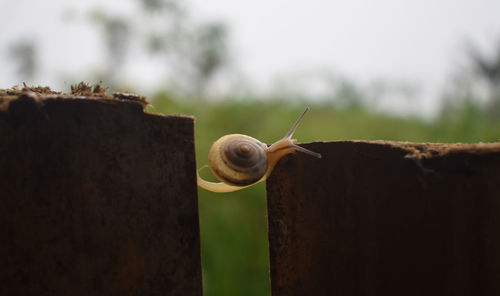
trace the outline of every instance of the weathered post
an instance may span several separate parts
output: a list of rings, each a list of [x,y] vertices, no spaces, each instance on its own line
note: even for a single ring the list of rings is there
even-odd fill
[[[81,84],[72,95],[59,94],[44,88],[0,90],[0,295],[202,295],[199,231],[193,131],[193,118],[184,116],[165,116],[143,113],[144,98],[122,94],[106,95],[97,87],[92,89]]]
[[[307,144],[303,146],[324,155],[322,159],[316,159],[300,154],[291,156],[281,162],[267,183],[272,295],[500,295],[500,144],[420,144],[385,142],[327,142]]]

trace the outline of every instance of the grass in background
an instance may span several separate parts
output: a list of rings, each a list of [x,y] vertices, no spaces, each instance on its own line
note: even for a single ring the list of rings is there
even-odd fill
[[[200,222],[204,291],[205,296],[238,295],[270,295],[265,184],[261,183],[251,188],[232,193],[216,194],[199,189]],[[306,116],[294,136],[301,142],[347,140],[386,140],[432,142],[491,142],[500,140],[500,121],[487,118],[479,108],[471,104],[466,104],[447,116],[429,123],[418,118],[401,118],[373,112],[359,106],[340,110],[329,104],[311,104],[311,110]],[[213,103],[205,101],[177,101],[166,93],[159,93],[152,100],[151,112],[170,114],[182,114],[195,116],[196,159],[198,168],[208,163],[207,157],[211,144],[224,134],[241,133],[249,135],[269,144],[283,137],[306,106],[299,103],[290,104],[284,101],[228,101]]]

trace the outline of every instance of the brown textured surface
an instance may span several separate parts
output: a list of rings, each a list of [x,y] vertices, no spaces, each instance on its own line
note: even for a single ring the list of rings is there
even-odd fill
[[[303,146],[324,156],[320,160],[301,154],[292,155],[280,162],[267,183],[271,273],[272,292],[274,296],[283,295],[500,295],[500,144],[479,144],[473,145],[451,144],[416,144],[377,141],[379,142],[338,142],[310,143]]]
[[[67,95],[30,89],[23,92],[0,93],[0,102],[4,106],[0,111],[0,295],[202,295],[197,197],[192,118],[180,116],[162,116],[143,113],[144,100],[137,96],[124,95],[110,96],[96,94],[89,97]]]

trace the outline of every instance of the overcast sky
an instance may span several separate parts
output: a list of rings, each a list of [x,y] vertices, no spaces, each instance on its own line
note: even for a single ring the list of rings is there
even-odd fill
[[[422,90],[420,103],[427,106],[431,97],[439,92],[450,73],[456,70],[464,60],[466,44],[471,42],[486,50],[491,49],[500,42],[500,0],[384,0],[372,1],[350,0],[251,0],[190,0],[188,7],[194,20],[222,20],[229,26],[235,65],[260,88],[267,89],[277,76],[295,72],[327,69],[347,76],[363,83],[378,79],[410,82]],[[99,43],[99,36],[82,20],[71,25],[61,25],[62,16],[69,10],[76,12],[76,17],[97,4],[117,13],[130,13],[136,6],[125,0],[83,1],[53,0],[0,0],[0,60],[5,66],[0,73],[0,88],[10,87],[18,82],[6,60],[6,43],[25,37],[32,38],[39,42],[42,74],[37,77],[37,83],[48,85],[60,85],[61,76],[68,75],[78,78],[78,73],[88,72],[90,65],[98,63],[104,57]],[[142,63],[138,61],[129,72],[140,73],[137,77],[142,85],[152,83],[151,67],[141,67]]]

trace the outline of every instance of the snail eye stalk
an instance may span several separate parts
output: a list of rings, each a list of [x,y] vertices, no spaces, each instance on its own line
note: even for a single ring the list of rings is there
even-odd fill
[[[289,131],[285,136],[284,138],[291,139],[295,131],[299,125],[301,121],[304,116],[310,109],[311,108],[307,107],[306,108],[296,121],[292,127]]]

